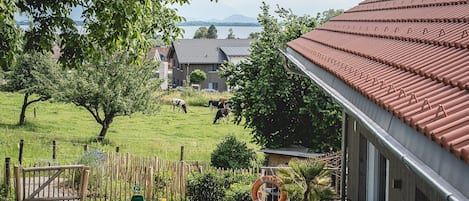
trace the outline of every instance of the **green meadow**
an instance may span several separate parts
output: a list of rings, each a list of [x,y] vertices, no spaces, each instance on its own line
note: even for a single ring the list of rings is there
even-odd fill
[[[95,122],[89,112],[72,104],[57,103],[48,101],[35,103],[29,106],[26,115],[26,126],[17,126],[23,98],[22,94],[0,92],[0,158],[11,157],[14,162],[18,159],[20,139],[24,139],[24,151],[23,159],[24,163],[52,162],[52,141],[56,141],[56,162],[63,163],[71,163],[77,160],[83,153],[85,143],[88,147],[88,150],[97,149],[108,151],[115,151],[118,146],[121,153],[128,153],[141,156],[156,156],[168,160],[179,160],[181,148],[184,145],[184,161],[199,161],[207,164],[210,160],[210,154],[216,146],[225,136],[234,135],[240,140],[246,142],[251,149],[258,150],[257,146],[251,142],[250,130],[245,129],[242,125],[220,122],[214,125],[212,124],[215,113],[215,109],[212,113],[207,106],[192,106],[189,101],[187,115],[178,110],[173,111],[171,106],[167,103],[170,96],[179,96],[180,94],[167,95],[163,97],[158,111],[151,115],[136,114],[129,117],[117,117],[112,124],[106,136],[108,143],[104,145],[90,142],[92,138],[96,137],[100,130],[101,126]],[[199,97],[197,101],[202,102],[210,97]]]

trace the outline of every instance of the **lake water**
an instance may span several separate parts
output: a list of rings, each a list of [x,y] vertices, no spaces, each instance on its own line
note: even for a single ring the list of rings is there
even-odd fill
[[[235,36],[235,38],[239,38],[243,39],[248,38],[249,34],[254,32],[258,32],[262,31],[262,27],[260,26],[216,26],[218,38],[223,39],[227,38],[229,31],[230,27],[232,29]],[[192,39],[196,31],[200,26],[180,26],[185,32],[181,38],[188,39]],[[84,32],[81,26],[78,26],[78,31],[79,29],[80,33],[84,33]],[[22,28],[26,30],[28,26],[19,26]]]
[[[235,38],[241,38],[243,39],[248,38],[249,34],[254,32],[258,32],[262,31],[262,27],[260,26],[216,26],[218,38],[223,39],[227,38],[229,31],[230,27],[232,29],[235,36]],[[188,39],[192,39],[196,31],[200,26],[181,26],[181,28],[185,30],[184,36],[181,38]]]

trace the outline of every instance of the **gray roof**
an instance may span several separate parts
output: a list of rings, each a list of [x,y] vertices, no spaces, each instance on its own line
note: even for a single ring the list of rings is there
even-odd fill
[[[249,48],[251,40],[249,39],[181,39],[177,42],[173,42],[172,47],[174,50],[180,63],[187,64],[209,64],[211,63],[220,64],[227,60],[224,52],[220,51],[220,47],[238,47]]]
[[[279,155],[292,156],[306,158],[315,158],[325,155],[323,154],[313,153],[309,153],[305,150],[294,148],[282,148],[278,149],[262,149],[259,151],[264,153],[271,154],[275,154]]]
[[[220,47],[221,51],[222,51],[228,56],[248,56],[250,55],[250,51],[249,47]]]

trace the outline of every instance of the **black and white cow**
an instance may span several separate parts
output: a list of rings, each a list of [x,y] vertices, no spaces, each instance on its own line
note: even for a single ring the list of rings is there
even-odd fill
[[[219,108],[216,114],[215,118],[213,122],[214,125],[219,119],[224,118],[227,120],[225,121],[229,121],[230,113],[231,113],[231,109],[229,108],[221,108],[220,110]]]
[[[187,107],[185,101],[181,99],[175,98],[172,99],[173,112],[175,109],[175,107],[178,107],[184,111],[184,113],[187,113]]]

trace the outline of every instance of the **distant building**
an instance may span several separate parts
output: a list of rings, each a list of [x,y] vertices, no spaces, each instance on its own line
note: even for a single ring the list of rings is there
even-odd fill
[[[173,42],[168,53],[168,57],[173,68],[173,79],[172,81],[174,86],[184,86],[189,84],[188,78],[191,72],[196,69],[199,69],[203,71],[207,74],[207,79],[200,83],[200,88],[205,89],[214,89],[220,91],[224,91],[228,90],[225,79],[220,78],[219,71],[221,65],[226,61],[232,62],[236,64],[250,55],[249,47],[251,40],[247,39],[181,39],[177,42]]]
[[[469,201],[469,17],[469,5],[467,0],[365,0],[358,5],[289,43],[284,55],[292,62],[286,64],[291,70],[304,74],[340,104],[343,108],[342,149],[343,153],[342,176],[342,200],[363,201]]]
[[[159,61],[160,63],[159,69],[154,72],[154,76],[157,77],[163,81],[161,85],[160,84],[160,88],[164,90],[168,89],[169,76],[169,69],[167,60],[165,52],[167,51],[167,48],[163,47],[155,47],[150,49],[150,50],[147,54],[146,59],[152,59],[156,61]]]

